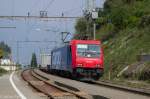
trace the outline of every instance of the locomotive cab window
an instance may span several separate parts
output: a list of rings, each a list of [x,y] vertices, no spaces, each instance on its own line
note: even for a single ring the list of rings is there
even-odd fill
[[[92,44],[78,44],[77,47],[77,54],[79,57],[83,57],[96,58],[100,57],[100,45]]]

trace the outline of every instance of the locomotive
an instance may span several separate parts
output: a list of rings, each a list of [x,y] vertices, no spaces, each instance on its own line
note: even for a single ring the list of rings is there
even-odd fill
[[[67,75],[71,75],[71,77],[73,77],[77,79],[83,80],[87,79],[90,80],[97,80],[102,76],[104,67],[103,66],[103,51],[101,46],[101,42],[96,40],[71,40],[68,45],[66,45],[60,48],[55,49],[51,51],[51,65],[48,65],[48,70],[53,73],[63,74]]]

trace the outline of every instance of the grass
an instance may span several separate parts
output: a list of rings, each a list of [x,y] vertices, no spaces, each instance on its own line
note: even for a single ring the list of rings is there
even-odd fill
[[[115,84],[121,85],[134,88],[139,88],[150,89],[150,83],[148,83],[144,81],[138,81],[134,80],[136,81],[132,80],[118,79],[116,80],[112,80],[111,82]]]
[[[142,54],[150,54],[150,9],[149,11],[150,5],[150,0],[106,0],[103,10],[99,12],[99,17],[96,21],[97,24],[96,39],[102,41],[104,50],[104,74],[102,78],[104,80],[106,80],[111,79],[112,81],[117,80],[121,80],[125,81],[126,80],[125,76],[120,74],[122,76],[117,76],[125,67],[129,66],[133,66],[132,64],[138,63],[138,56]],[[146,63],[146,68],[142,66],[142,70],[139,69],[139,70],[136,75],[130,75],[128,76],[132,76],[127,79],[134,80],[143,80],[146,82],[150,82],[150,78],[149,76],[145,76],[147,73],[147,69],[148,71],[150,67],[150,63]],[[139,66],[141,65],[137,64],[138,66],[134,65],[135,67],[130,69],[132,74],[132,69],[134,70]],[[79,25],[79,29],[83,29],[82,28]],[[149,70],[148,72],[150,75]],[[131,73],[126,72],[129,74]]]
[[[131,66],[131,64],[133,64],[138,63],[137,56],[143,54],[150,54],[150,13],[149,6],[150,0],[133,0],[133,3],[129,4],[124,2],[126,0],[107,0],[106,4],[106,8],[104,8],[104,15],[100,16],[103,17],[100,19],[105,19],[104,21],[99,19],[100,23],[99,22],[100,26],[101,26],[97,31],[96,37],[97,39],[101,39],[103,41],[104,53],[104,67],[105,65],[104,76],[101,78],[104,80],[108,80],[108,79],[114,82],[131,86],[139,87],[142,86],[149,85],[150,81],[150,76],[146,76],[147,74],[149,75],[150,73],[150,62],[145,62],[144,64],[145,66],[140,70],[135,75],[128,78],[125,78],[122,74],[122,76],[117,77],[117,74],[127,66]],[[124,12],[124,15],[119,13]],[[130,80],[130,82],[127,81]],[[110,21],[105,21],[108,20]],[[139,83],[134,83],[137,82]]]
[[[6,73],[8,72],[2,68],[0,68],[0,76],[1,76]]]
[[[118,73],[129,64],[131,64],[137,62],[137,55],[144,53],[150,53],[150,40],[149,42],[150,34],[150,28],[148,27],[141,30],[137,28],[130,29],[130,28],[120,31],[116,36],[103,43],[104,47],[105,62],[104,64],[105,68],[105,72],[104,77],[105,78],[107,79],[108,75],[108,71],[109,73],[111,66],[112,68],[113,74],[111,75],[113,79],[114,78],[115,78]]]
[[[124,68],[128,65],[130,65],[137,62],[137,55],[144,54],[150,54],[150,28],[148,25],[147,27],[140,29],[136,27],[134,28],[127,28],[121,31],[116,35],[112,38],[104,42],[103,41],[104,51],[104,62],[105,70],[104,75],[102,79],[104,80],[108,80],[109,78],[109,72],[111,72],[110,79],[111,82],[117,84],[126,86],[130,87],[139,88],[149,88],[150,90],[150,77],[147,77],[147,75],[145,80],[145,71],[150,70],[150,62],[145,62],[145,66],[146,65],[142,72],[138,72],[134,78],[134,76],[130,78],[124,78],[123,76],[119,77],[117,77],[117,74]],[[104,35],[104,33],[103,33],[99,35],[97,35],[97,38],[101,38],[98,36]],[[102,31],[105,31],[104,28]],[[101,33],[101,29],[100,32]],[[112,67],[112,71],[111,69]]]

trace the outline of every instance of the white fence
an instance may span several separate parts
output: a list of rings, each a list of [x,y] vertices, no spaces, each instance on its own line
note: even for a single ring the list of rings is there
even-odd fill
[[[8,65],[10,66],[6,65],[0,65],[0,68],[2,68],[8,71],[15,71],[17,69],[16,66],[17,65]]]

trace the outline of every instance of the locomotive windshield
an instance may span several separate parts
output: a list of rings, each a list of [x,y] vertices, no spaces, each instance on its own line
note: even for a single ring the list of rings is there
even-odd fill
[[[83,57],[96,58],[100,57],[100,45],[92,44],[78,44],[77,47],[77,52],[78,56]]]

